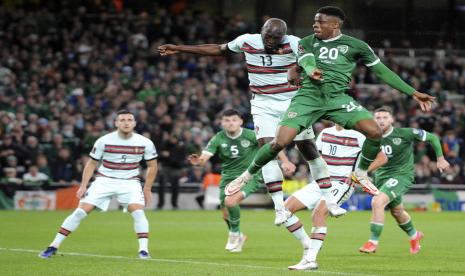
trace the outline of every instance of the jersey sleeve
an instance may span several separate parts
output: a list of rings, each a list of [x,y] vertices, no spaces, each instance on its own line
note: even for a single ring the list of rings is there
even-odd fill
[[[320,133],[317,138],[315,144],[316,142],[316,146],[319,152],[320,151],[321,153],[322,149],[322,145],[323,147],[322,140],[323,132],[320,132]]]
[[[372,48],[366,43],[362,41],[359,41],[358,52],[359,50],[359,56],[367,67],[370,67],[375,65],[379,63],[380,61],[379,57],[375,54]]]
[[[240,36],[239,36],[235,39],[231,41],[228,43],[227,44],[228,49],[232,51],[233,52],[240,53],[244,51],[241,49],[244,43],[244,42],[249,35],[250,34],[244,34]]]
[[[426,141],[427,132],[425,130],[421,129],[409,128],[410,129],[405,129],[406,135],[407,136],[412,140],[422,141]]]
[[[215,135],[215,136],[211,138],[206,147],[204,148],[203,153],[212,154],[210,155],[215,155],[217,151],[218,143],[218,139],[219,141],[218,135]]]
[[[363,133],[358,133],[357,137],[358,141],[358,142],[360,149],[362,148],[364,141],[365,143],[366,138],[367,137],[362,134]]]
[[[94,145],[89,155],[91,158],[97,161],[100,161],[103,155],[104,149],[105,147],[104,142],[102,138],[99,138],[94,144]]]
[[[289,42],[292,50],[295,55],[298,56],[299,48],[299,43],[300,39],[299,37],[290,35],[289,38]]]
[[[148,161],[153,160],[158,158],[158,154],[154,144],[152,141],[148,140],[145,149],[144,156],[144,160]]]

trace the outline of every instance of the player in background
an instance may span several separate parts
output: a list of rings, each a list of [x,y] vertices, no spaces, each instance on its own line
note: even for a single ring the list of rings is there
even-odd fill
[[[133,132],[136,125],[135,116],[127,110],[119,110],[115,120],[117,130],[99,138],[95,143],[83,172],[81,185],[76,195],[80,200],[78,208],[69,216],[65,219],[54,239],[48,248],[38,255],[42,258],[49,258],[56,253],[59,247],[69,234],[77,229],[83,219],[97,207],[103,211],[107,210],[112,197],[116,196],[118,202],[127,208],[134,220],[134,227],[139,243],[139,258],[144,259],[150,258],[148,247],[149,224],[144,212],[144,206],[150,206],[152,199],[151,188],[157,173],[157,151],[152,141],[143,136]],[[143,190],[139,178],[139,166],[142,159],[146,162],[147,168]],[[88,183],[98,166],[97,174],[89,189],[87,189]]]
[[[373,70],[376,76],[392,87],[414,98],[420,105],[423,110],[430,110],[435,98],[426,94],[418,92],[385,66],[365,42],[341,33],[341,28],[345,18],[344,12],[340,8],[328,6],[319,9],[316,13],[313,26],[314,34],[306,37],[299,41],[298,64],[306,72],[302,84],[281,121],[275,139],[261,147],[251,165],[242,175],[228,185],[230,189],[240,187],[283,149],[289,145],[300,132],[309,127],[321,118],[330,120],[348,129],[354,129],[365,135],[366,139],[362,147],[361,157],[358,167],[352,175],[352,179],[370,194],[378,194],[377,190],[367,175],[368,166],[376,157],[380,149],[381,130],[374,120],[372,114],[345,93],[349,86],[356,63],[360,59]],[[298,69],[295,67],[290,69],[291,80],[295,81],[297,73]],[[330,184],[319,188],[331,188]]]
[[[287,267],[291,270],[313,270],[319,268],[316,261],[317,255],[322,246],[327,233],[326,221],[328,214],[325,202],[318,187],[314,181],[292,195],[285,201],[285,207],[294,214],[284,224],[287,228],[302,244],[304,251],[302,259],[298,264]],[[328,165],[330,175],[332,183],[331,191],[337,199],[339,206],[349,199],[352,194],[354,189],[350,176],[355,167],[361,151],[365,138],[361,133],[353,130],[347,130],[338,125],[332,127],[323,129],[319,135],[316,142],[317,147]],[[313,227],[309,238],[295,213],[306,208],[313,211],[312,220]],[[387,158],[381,151],[369,168],[369,172],[373,170],[387,162]]]
[[[202,166],[214,155],[218,155],[222,166],[221,181],[219,186],[220,190],[220,200],[223,213],[223,217],[229,229],[229,234],[227,243],[225,249],[231,252],[241,252],[243,245],[247,238],[240,230],[240,208],[238,203],[257,190],[263,181],[261,176],[257,175],[242,188],[241,191],[232,195],[225,195],[224,186],[229,182],[240,174],[250,163],[259,147],[253,130],[246,129],[241,127],[243,122],[241,115],[238,110],[232,109],[224,111],[221,116],[221,123],[223,130],[219,132],[210,140],[200,156],[196,154],[190,155],[188,158],[192,165]],[[295,166],[290,169],[289,173],[293,173]]]
[[[270,18],[264,23],[260,34],[244,34],[225,44],[183,45],[161,45],[158,49],[162,56],[171,55],[181,52],[212,56],[225,55],[239,53],[244,53],[247,66],[249,81],[249,88],[252,93],[251,108],[257,138],[260,147],[269,142],[275,137],[277,127],[292,99],[296,93],[299,87],[288,84],[287,75],[287,70],[295,66],[298,49],[299,38],[292,35],[287,35],[287,26],[283,20],[276,18]],[[310,124],[304,129],[295,134],[296,145],[309,164],[310,170],[323,191],[330,211],[335,216],[345,215],[345,210],[338,207],[328,189],[331,185],[326,164],[317,151],[313,141],[314,137],[312,128]],[[276,212],[275,224],[279,225],[285,222],[290,214],[284,208],[282,186],[283,176],[275,156],[263,163],[262,174],[267,188],[273,200]],[[232,189],[227,189],[226,194],[232,194],[239,191],[241,187],[232,187]]]
[[[368,241],[358,251],[365,253],[373,253],[377,250],[379,239],[383,229],[385,217],[385,207],[389,208],[392,215],[402,230],[407,233],[410,238],[410,253],[417,254],[420,249],[420,241],[423,237],[423,233],[415,229],[410,216],[403,207],[402,201],[402,197],[411,187],[414,180],[415,167],[414,169],[413,144],[416,141],[428,141],[432,146],[435,152],[437,159],[437,167],[440,172],[449,167],[449,163],[444,158],[441,146],[440,139],[435,135],[420,129],[392,127],[394,120],[392,114],[392,110],[388,107],[384,107],[377,109],[374,113],[375,119],[377,123],[383,131],[383,137],[381,141],[381,148],[388,158],[388,163],[375,171],[375,184],[378,188],[380,193],[372,198],[372,215],[370,225],[371,236]]]

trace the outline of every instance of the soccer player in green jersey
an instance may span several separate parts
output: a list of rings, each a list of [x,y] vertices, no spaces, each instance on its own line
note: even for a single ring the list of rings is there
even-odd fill
[[[264,182],[259,174],[255,176],[242,187],[240,192],[227,196],[225,196],[224,186],[242,173],[252,161],[258,149],[258,143],[254,131],[241,127],[243,122],[238,110],[230,109],[223,112],[221,116],[221,123],[223,130],[217,133],[209,142],[206,147],[202,152],[200,156],[196,154],[190,155],[188,158],[191,164],[203,166],[213,155],[218,155],[221,161],[222,169],[220,188],[220,200],[223,211],[223,217],[226,222],[229,229],[229,236],[225,249],[231,252],[241,252],[243,245],[247,238],[247,236],[240,232],[240,206],[237,204],[259,188],[259,184]],[[295,166],[291,163],[291,165],[282,166],[285,173],[293,173]],[[285,153],[280,153],[279,158],[283,160],[282,155]]]
[[[420,241],[423,237],[423,233],[415,229],[410,216],[405,210],[402,203],[402,197],[410,188],[414,180],[415,167],[414,169],[413,144],[416,141],[427,141],[433,146],[437,159],[437,167],[441,172],[450,165],[444,158],[439,138],[435,135],[421,129],[405,128],[396,128],[392,126],[393,122],[392,111],[389,107],[384,107],[377,109],[374,113],[375,119],[377,123],[383,131],[383,136],[381,142],[381,148],[388,158],[388,162],[375,171],[375,186],[379,189],[380,193],[372,198],[372,216],[370,225],[371,237],[359,250],[364,253],[374,253],[377,248],[379,238],[383,229],[385,217],[384,211],[386,206],[390,209],[392,215],[398,223],[400,228],[410,236],[410,253],[415,254],[419,252],[420,248]]]
[[[281,122],[275,138],[269,143],[260,148],[253,162],[243,174],[228,185],[227,190],[243,185],[265,164],[271,160],[284,148],[291,143],[296,135],[313,124],[321,118],[330,120],[347,129],[354,129],[365,135],[366,139],[362,148],[361,159],[358,167],[352,175],[352,179],[371,195],[379,193],[367,176],[367,169],[379,152],[382,132],[370,113],[345,92],[349,87],[353,70],[359,58],[374,72],[376,76],[394,88],[414,98],[423,110],[430,110],[435,98],[426,94],[418,92],[385,66],[365,42],[341,33],[341,28],[346,15],[340,8],[328,6],[319,9],[316,13],[313,26],[314,34],[299,40],[298,63],[305,73],[300,89],[294,97]]]

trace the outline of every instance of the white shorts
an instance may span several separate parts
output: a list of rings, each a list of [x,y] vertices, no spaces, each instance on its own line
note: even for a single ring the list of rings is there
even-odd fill
[[[313,181],[301,189],[291,195],[298,200],[309,209],[313,210],[322,198],[322,193],[319,187],[315,181]],[[331,191],[337,200],[339,206],[349,199],[355,189],[343,182],[337,181],[331,181],[332,184]]]
[[[255,129],[256,138],[258,139],[266,137],[275,137],[276,133],[279,123],[282,119],[289,105],[290,105],[291,99],[285,100],[278,100],[267,98],[265,98],[261,95],[254,95],[254,99],[251,100],[251,111],[253,118]],[[303,140],[314,139],[315,137],[312,127],[304,130],[295,137],[294,141],[299,141]]]
[[[103,211],[107,210],[113,196],[116,196],[117,201],[126,208],[130,204],[136,204],[145,205],[145,199],[139,179],[131,179],[127,180],[104,177],[99,176],[92,182],[90,187],[87,191],[84,198],[79,201],[82,203],[87,203],[97,207]]]

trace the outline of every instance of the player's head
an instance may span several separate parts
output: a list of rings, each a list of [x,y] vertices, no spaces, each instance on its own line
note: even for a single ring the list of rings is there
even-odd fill
[[[124,134],[128,134],[131,133],[134,129],[136,125],[135,117],[133,113],[127,110],[119,110],[115,119],[115,125],[120,132]]]
[[[393,116],[393,112],[391,108],[386,106],[374,110],[374,114],[375,120],[378,125],[382,130],[384,132],[385,132],[390,129],[394,121]]]
[[[238,110],[234,109],[229,109],[224,111],[221,115],[221,124],[224,130],[225,130],[229,133],[236,133],[241,128],[243,121],[241,117],[241,113]]]
[[[315,17],[313,26],[314,32],[316,37],[320,39],[328,39],[332,37],[340,30],[345,19],[345,14],[343,10],[337,7],[331,6],[326,6],[317,10]]]
[[[282,20],[277,18],[271,18],[266,20],[261,30],[261,34],[264,46],[266,52],[272,54],[277,50],[287,32],[287,27],[286,22]]]

